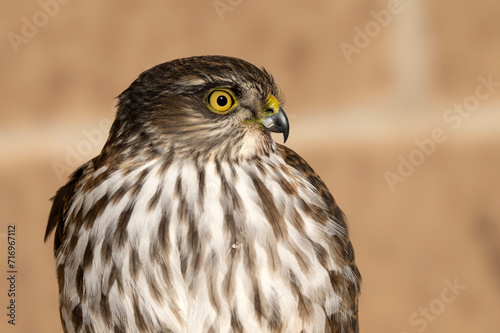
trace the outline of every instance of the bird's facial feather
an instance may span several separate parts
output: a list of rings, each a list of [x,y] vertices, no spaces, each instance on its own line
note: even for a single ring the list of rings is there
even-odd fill
[[[277,95],[278,91],[273,79],[267,72],[239,59],[216,56],[207,56],[181,59],[159,65],[145,72],[121,95],[116,119],[111,134],[120,137],[117,141],[127,144],[127,140],[138,149],[147,143],[156,147],[157,152],[172,150],[179,154],[209,157],[214,156],[222,158],[240,158],[242,147],[255,147],[255,154],[260,154],[272,148],[272,140],[269,133],[257,123],[248,120],[261,119],[266,108],[280,104],[274,96],[270,103],[270,96]],[[231,105],[226,110],[225,97]],[[246,149],[245,156],[253,153]],[[222,105],[217,105],[217,97]]]

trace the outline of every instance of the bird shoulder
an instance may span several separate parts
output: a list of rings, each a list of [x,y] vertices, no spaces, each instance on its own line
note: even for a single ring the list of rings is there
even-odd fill
[[[55,230],[54,243],[54,253],[55,255],[63,242],[64,224],[67,218],[67,212],[73,200],[76,189],[88,173],[89,174],[94,169],[93,164],[93,159],[80,167],[70,175],[68,182],[57,191],[55,196],[51,198],[53,202],[49,216],[46,230],[44,240],[46,242],[51,233]]]

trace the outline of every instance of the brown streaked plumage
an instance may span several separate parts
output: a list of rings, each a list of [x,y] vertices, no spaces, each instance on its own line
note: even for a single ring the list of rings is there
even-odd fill
[[[60,313],[64,332],[325,332],[348,333],[358,332],[357,304],[361,278],[356,266],[344,216],[323,181],[301,157],[288,148],[273,141],[269,132],[281,132],[288,137],[288,122],[274,80],[267,72],[239,59],[219,56],[202,56],[175,60],[154,67],[141,74],[119,97],[117,116],[101,154],[79,168],[56,194],[50,214],[45,239],[55,230],[54,248],[60,296]]]

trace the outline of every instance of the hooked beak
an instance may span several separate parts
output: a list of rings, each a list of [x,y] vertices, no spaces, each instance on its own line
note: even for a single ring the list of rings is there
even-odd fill
[[[260,115],[260,118],[255,121],[261,124],[265,130],[272,132],[279,133],[283,133],[284,138],[284,142],[286,142],[289,134],[289,124],[288,119],[277,98],[270,94],[267,99],[266,103],[263,110]]]
[[[261,123],[266,130],[277,133],[283,133],[284,141],[286,143],[289,133],[289,123],[286,114],[283,109],[279,106],[278,111],[268,116],[262,117]]]

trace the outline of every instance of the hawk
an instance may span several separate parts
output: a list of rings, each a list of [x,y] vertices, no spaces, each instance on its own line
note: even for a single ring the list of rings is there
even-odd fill
[[[184,332],[197,333],[220,332],[358,332],[358,295],[360,291],[360,279],[344,216],[324,183],[308,164],[292,150],[273,141],[270,132],[282,133],[286,142],[290,127],[275,82],[268,72],[240,59],[221,56],[199,56],[169,61],[145,71],[119,96],[116,117],[101,153],[75,171],[53,199],[45,239],[55,230],[54,250],[59,291],[60,315],[65,332]]]

